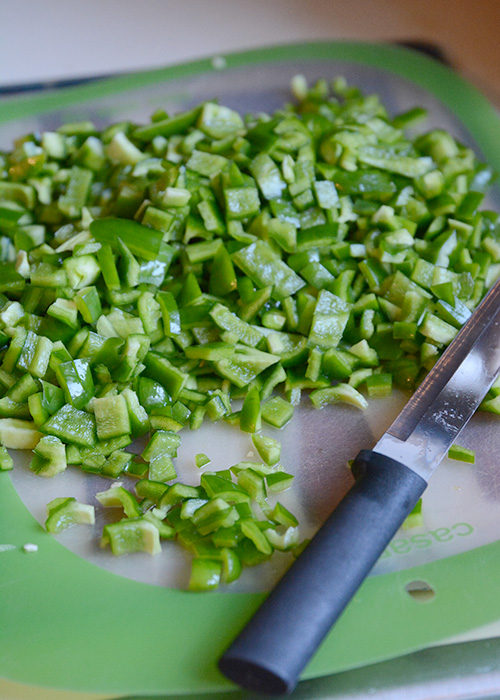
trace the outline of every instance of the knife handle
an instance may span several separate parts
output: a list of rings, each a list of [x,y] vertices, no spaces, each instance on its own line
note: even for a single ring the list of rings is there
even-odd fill
[[[364,449],[355,459],[352,469],[356,482],[299,557],[286,573],[247,625],[220,659],[218,668],[231,680],[249,690],[277,695],[293,691],[301,672],[334,623],[339,617],[391,539],[413,508],[426,487],[427,482],[406,466],[386,456]]]

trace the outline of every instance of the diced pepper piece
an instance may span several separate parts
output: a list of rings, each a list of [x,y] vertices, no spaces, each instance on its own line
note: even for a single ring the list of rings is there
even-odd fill
[[[65,446],[58,437],[48,435],[41,438],[34,449],[34,455],[30,465],[30,469],[39,475],[50,478],[65,470],[67,466]]]
[[[222,561],[211,559],[193,559],[191,570],[191,574],[188,586],[190,591],[206,591],[218,588],[221,580],[222,570]]]
[[[433,314],[427,312],[423,322],[419,327],[420,333],[433,342],[446,345],[450,343],[457,334],[457,329]]]
[[[271,466],[276,464],[279,462],[281,453],[281,444],[274,438],[254,433],[252,436],[252,441],[260,456],[267,465]]]
[[[110,244],[103,244],[97,252],[97,256],[106,287],[110,290],[119,290],[121,285],[112,249]],[[87,287],[84,287],[78,291],[82,292]]]
[[[116,478],[120,476],[132,463],[133,455],[118,449],[111,452],[111,453],[102,466],[101,473],[105,476]]]
[[[210,458],[206,455],[203,453],[199,453],[195,455],[195,461],[197,468],[201,468],[205,466],[211,462]]]
[[[266,536],[265,532],[261,530],[256,522],[248,519],[243,519],[240,526],[243,533],[255,546],[259,551],[266,555],[271,554],[273,549],[269,541]]]
[[[340,384],[336,386],[313,391],[310,395],[311,401],[316,408],[323,408],[325,405],[337,402],[349,403],[354,406],[363,409],[367,408],[368,404],[365,398],[353,387],[347,384]]]
[[[139,437],[147,433],[150,428],[150,421],[147,412],[140,403],[136,392],[128,388],[127,388],[122,391],[122,395],[125,399],[127,406],[131,429],[131,433],[134,438]]]
[[[137,500],[128,490],[121,486],[112,486],[111,488],[105,491],[96,493],[96,498],[104,507],[122,507],[126,516],[129,518],[138,518],[142,516],[142,511]]]
[[[228,220],[245,220],[256,216],[260,210],[260,202],[258,192],[256,188],[248,187],[229,187],[224,189],[224,193],[225,209]]]
[[[102,308],[99,294],[95,286],[80,288],[74,299],[77,308],[85,322],[91,324],[95,323],[102,313]]]
[[[118,395],[116,396],[107,396],[100,398],[94,398],[92,402],[96,423],[97,436],[101,440],[117,437],[131,433],[131,424],[127,404],[124,395]]]
[[[194,500],[199,498],[202,492],[199,488],[179,483],[176,483],[166,488],[166,490],[160,498],[158,502],[158,507],[163,510],[170,510],[170,508],[186,500]]]
[[[97,443],[96,422],[94,416],[76,408],[66,403],[62,408],[57,411],[41,428],[41,432],[58,437],[64,442],[72,443],[86,447],[95,447]]]
[[[284,427],[291,419],[294,411],[294,407],[279,396],[274,396],[262,405],[262,419],[269,424],[275,427],[280,428]]]
[[[90,170],[75,165],[71,168],[69,180],[67,184],[65,193],[60,196],[58,202],[58,206],[61,211],[70,218],[76,218],[80,216],[82,208],[86,203],[89,196],[90,188],[94,173]]]
[[[251,173],[257,182],[260,189],[264,197],[268,200],[276,199],[280,197],[286,185],[281,176],[280,170],[268,154],[261,153],[254,158],[249,167]]]
[[[191,359],[198,359],[210,361],[217,361],[231,357],[235,352],[235,346],[229,343],[217,342],[200,345],[188,346],[184,351],[186,356]]]
[[[285,472],[278,471],[278,472],[273,473],[266,476],[266,481],[269,491],[278,493],[283,491],[287,489],[291,486],[294,476]]]
[[[228,160],[222,156],[208,153],[194,149],[189,159],[186,164],[187,168],[195,172],[208,177],[214,176],[228,165]]]
[[[250,466],[246,466],[245,463],[240,463],[231,470],[237,472],[238,485],[246,491],[252,498],[258,502],[263,502],[267,494],[265,480],[264,476]]]
[[[78,328],[78,322],[77,318],[78,314],[78,310],[74,301],[60,298],[48,307],[48,308],[46,313],[51,316],[59,320],[67,325],[71,328]]]
[[[63,267],[67,277],[69,286],[75,290],[80,290],[94,284],[98,277],[101,271],[100,267],[96,259],[93,255],[83,255],[76,257],[66,258],[63,263]],[[56,286],[63,286],[59,284]]]
[[[293,294],[303,287],[305,283],[289,266],[275,255],[269,246],[263,241],[258,241],[232,254],[233,261],[260,287],[273,286],[272,296],[279,301]]]
[[[232,548],[225,547],[220,550],[220,556],[222,563],[222,581],[225,583],[230,583],[235,580],[241,575],[242,569],[241,561],[236,553]]]
[[[90,366],[90,361],[82,359],[78,359],[67,362],[62,362],[58,364],[55,371],[60,387],[63,389],[67,403],[78,409],[84,408],[94,395],[95,389]]]
[[[237,283],[236,275],[234,269],[231,258],[225,246],[220,246],[213,259],[213,265],[210,276],[209,288],[210,293],[216,296],[226,296],[236,289]]]
[[[14,418],[4,418],[0,420],[0,444],[7,448],[16,450],[19,449],[34,449],[42,436],[33,422]]]
[[[327,291],[328,290],[321,290],[315,306],[312,321],[311,329],[309,333],[308,343],[310,347],[316,346],[325,349],[336,347],[340,341],[350,316],[352,305]]]
[[[28,406],[26,403],[21,403],[14,401],[10,398],[6,396],[0,399],[0,416],[10,418],[17,418],[21,419],[30,417],[30,414]]]
[[[111,161],[125,165],[134,165],[147,157],[147,155],[141,151],[131,142],[123,131],[117,131],[113,136],[106,148],[106,154]]]
[[[235,508],[231,506],[222,498],[217,497],[210,500],[195,511],[192,517],[192,522],[203,536],[215,531],[221,527],[229,527],[234,524],[239,517]]]
[[[229,358],[217,361],[215,365],[218,373],[229,380],[238,387],[244,387],[254,380],[257,375],[272,365],[278,362],[280,358],[278,356],[242,346],[239,346],[236,353]]]
[[[146,260],[154,260],[157,256],[159,252],[162,239],[162,232],[142,225],[137,222],[128,219],[116,218],[109,219],[96,219],[90,223],[90,232],[94,238],[102,244],[106,244],[112,247],[116,247],[118,240],[122,241],[132,253]]]
[[[45,523],[46,530],[53,534],[58,534],[63,530],[75,524],[89,524],[93,525],[95,521],[95,515],[93,506],[77,502],[75,498],[71,497],[67,498],[57,498],[51,501],[47,506],[48,516]]]
[[[176,433],[165,430],[158,430],[151,438],[142,453],[142,458],[149,462],[150,478],[156,481],[168,481],[176,478],[176,472],[173,463],[172,458],[177,456],[177,450],[180,444],[180,438]]]
[[[417,527],[423,527],[424,523],[422,512],[422,499],[419,499],[415,505],[411,512],[406,518],[402,525],[402,529],[407,530]]]
[[[5,446],[0,445],[0,471],[9,471],[13,469],[14,465],[13,460],[11,456],[8,452]]]
[[[222,304],[216,304],[210,312],[210,316],[219,327],[235,335],[240,342],[251,347],[256,347],[263,338],[262,333],[256,328],[243,321]]]
[[[135,486],[135,490],[139,498],[145,498],[158,504],[163,495],[169,487],[163,483],[147,479],[144,479],[137,482]]]
[[[158,381],[166,390],[172,398],[177,399],[180,393],[185,386],[190,376],[183,372],[170,363],[166,358],[161,356],[154,352],[149,352],[144,359],[145,368],[144,375]]]
[[[235,133],[244,128],[244,124],[242,118],[237,112],[226,107],[212,102],[206,102],[203,107],[197,121],[197,126],[205,133],[215,139],[221,139]]]
[[[28,400],[29,396],[39,391],[39,385],[30,374],[26,374],[12,384],[7,393],[7,396],[14,401],[19,402],[25,402]]]
[[[154,524],[143,518],[133,518],[106,525],[103,530],[101,546],[105,547],[109,543],[112,552],[116,557],[128,553],[140,551],[144,551],[154,556],[161,552],[161,547],[159,534],[159,530]]]
[[[181,133],[194,124],[199,116],[200,108],[198,107],[177,115],[156,121],[149,125],[138,127],[134,130],[133,135],[137,140],[148,142],[159,136],[168,137],[175,134]]]
[[[231,504],[244,502],[248,502],[250,498],[249,494],[239,488],[231,481],[215,473],[206,473],[201,476],[200,484],[210,498],[214,498],[218,497]]]
[[[297,527],[299,523],[295,516],[279,502],[277,502],[272,511],[271,518],[274,522],[278,523],[287,527]]]
[[[170,292],[164,292],[160,291],[156,296],[156,299],[159,304],[163,322],[164,334],[169,337],[178,336],[181,332],[181,325],[178,307],[174,297]]]
[[[270,528],[264,530],[264,533],[269,541],[273,548],[279,551],[290,551],[296,548],[299,543],[299,528],[290,526],[282,534]]]
[[[371,375],[366,378],[365,382],[368,394],[370,398],[378,398],[390,395],[392,391],[392,375],[388,373],[379,373]]]
[[[452,445],[447,454],[448,458],[456,460],[473,464],[475,463],[475,451],[456,444]]]

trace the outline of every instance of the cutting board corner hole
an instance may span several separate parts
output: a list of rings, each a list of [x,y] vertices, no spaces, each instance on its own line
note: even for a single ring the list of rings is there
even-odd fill
[[[419,603],[429,602],[435,599],[436,595],[436,591],[427,581],[421,580],[414,580],[405,585],[405,591],[412,599]]]

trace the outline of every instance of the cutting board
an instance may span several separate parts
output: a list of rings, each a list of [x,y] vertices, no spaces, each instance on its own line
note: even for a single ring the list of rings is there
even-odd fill
[[[288,562],[280,557],[276,564],[247,571],[238,584],[215,593],[190,593],[184,590],[189,562],[173,545],[156,558],[141,554],[115,559],[98,547],[98,532],[81,526],[54,538],[43,530],[45,504],[55,496],[72,495],[86,502],[110,483],[70,470],[50,481],[37,478],[28,469],[29,456],[18,453],[14,472],[0,474],[0,675],[14,682],[90,694],[194,694],[228,691],[233,687],[218,672],[215,665],[220,654],[254,611]],[[142,122],[158,107],[174,113],[211,97],[242,112],[274,111],[290,99],[290,79],[299,72],[312,81],[341,75],[367,92],[378,93],[392,114],[420,105],[430,110],[426,128],[444,127],[500,171],[500,120],[485,99],[451,70],[419,54],[400,47],[339,42],[279,46],[220,57],[3,101],[0,110],[0,148],[9,148],[13,139],[30,131],[55,129],[61,122],[92,119],[98,127],[124,119]],[[476,415],[465,431],[461,443],[477,451],[475,466],[445,460],[432,479],[423,501],[424,527],[399,531],[347,610],[304,672],[304,678],[313,678],[399,656],[500,618],[500,541],[500,478],[495,464],[500,444],[500,424],[494,416]],[[391,398],[374,400],[366,413],[351,407],[330,406],[318,412],[305,401],[290,425],[280,432],[265,431],[283,442],[283,466],[297,477],[284,503],[300,516],[304,536],[311,535],[352,484],[347,463],[362,447],[372,447],[408,398],[396,392]],[[193,458],[197,451],[206,452],[221,470],[248,456],[252,448],[250,438],[225,425],[211,425],[184,436],[177,463],[181,479],[194,482]],[[486,206],[499,208],[499,192],[493,192]],[[37,544],[38,551],[27,554],[22,545]],[[408,593],[415,588],[428,590],[426,595]]]

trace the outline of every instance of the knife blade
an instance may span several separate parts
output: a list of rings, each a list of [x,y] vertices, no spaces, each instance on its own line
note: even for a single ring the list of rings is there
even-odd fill
[[[424,491],[429,479],[483,399],[500,372],[500,279],[491,289],[388,429],[371,450],[362,450],[352,464],[354,485],[264,602],[257,612],[219,660],[219,668],[228,678],[247,689],[276,695],[291,692],[305,666],[364,580]]]

